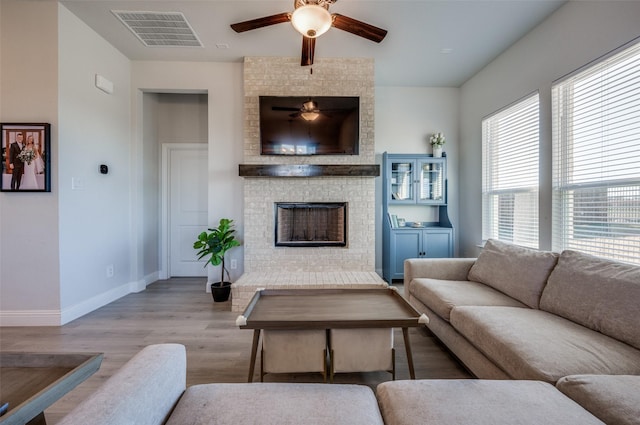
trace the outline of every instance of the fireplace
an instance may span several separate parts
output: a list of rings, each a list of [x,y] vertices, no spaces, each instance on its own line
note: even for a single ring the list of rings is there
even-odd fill
[[[275,246],[300,247],[341,246],[347,246],[347,203],[324,203],[307,202],[303,203],[275,203]]]

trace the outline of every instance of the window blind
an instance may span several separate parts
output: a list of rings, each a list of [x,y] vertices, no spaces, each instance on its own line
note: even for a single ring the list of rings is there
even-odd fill
[[[640,264],[640,42],[629,47],[553,85],[552,89],[553,139],[553,220],[552,238],[554,250],[571,249],[630,263]]]
[[[539,158],[539,95],[536,93],[484,119],[482,125],[483,156],[482,161],[483,174],[482,179],[482,236],[485,240],[491,238],[538,249],[538,212]]]

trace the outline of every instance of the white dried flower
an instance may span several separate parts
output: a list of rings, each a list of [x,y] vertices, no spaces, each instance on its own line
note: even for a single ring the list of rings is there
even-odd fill
[[[430,138],[430,143],[433,145],[442,146],[446,142],[444,134],[440,132],[436,133],[434,133]]]

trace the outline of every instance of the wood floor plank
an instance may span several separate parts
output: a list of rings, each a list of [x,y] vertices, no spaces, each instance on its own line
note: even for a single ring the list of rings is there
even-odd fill
[[[104,352],[104,358],[100,370],[45,411],[48,424],[54,425],[77,404],[97,388],[131,357],[146,345],[169,342],[185,344],[187,351],[187,385],[216,382],[246,382],[249,364],[253,330],[240,330],[235,324],[237,313],[231,312],[231,302],[213,303],[211,295],[203,292],[203,278],[174,278],[153,283],[143,292],[128,295],[110,304],[61,327],[0,327],[0,351],[52,352]],[[428,331],[418,328],[410,328],[410,336],[417,379],[440,378],[471,378],[464,369]],[[335,383],[362,383],[372,387],[391,378],[387,372],[336,374]],[[396,329],[394,335],[396,354],[397,379],[408,379],[409,375],[401,330]],[[265,376],[266,382],[322,382],[321,374],[275,374]],[[253,378],[259,382],[259,364]]]

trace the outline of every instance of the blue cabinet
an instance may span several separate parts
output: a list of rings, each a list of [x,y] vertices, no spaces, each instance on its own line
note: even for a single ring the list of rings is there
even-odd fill
[[[452,257],[454,252],[454,230],[448,218],[446,198],[446,158],[434,158],[430,155],[385,154],[383,154],[383,277],[388,283],[404,278],[404,261],[409,258],[441,258]]]

